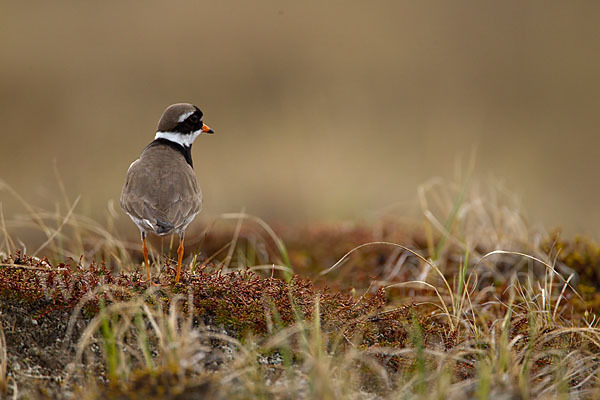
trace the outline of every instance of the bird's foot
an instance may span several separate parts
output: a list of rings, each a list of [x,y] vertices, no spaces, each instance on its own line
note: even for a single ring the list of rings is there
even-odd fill
[[[153,278],[149,278],[145,280],[140,281],[143,283],[149,283],[156,287],[161,287],[161,285],[160,283],[156,283],[151,279]]]

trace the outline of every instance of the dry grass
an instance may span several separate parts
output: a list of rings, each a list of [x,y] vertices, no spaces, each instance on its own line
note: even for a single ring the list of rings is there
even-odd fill
[[[108,229],[77,214],[76,203],[65,202],[62,213],[49,213],[22,202],[30,214],[26,219],[2,219],[0,296],[7,307],[25,307],[29,315],[46,323],[59,312],[70,315],[64,337],[76,336],[76,344],[66,349],[74,353],[57,387],[66,393],[85,393],[85,398],[180,398],[206,396],[217,398],[442,398],[451,399],[474,398],[594,398],[599,395],[600,331],[596,315],[600,310],[600,300],[593,289],[600,286],[595,270],[600,262],[600,249],[590,240],[565,241],[554,235],[539,236],[529,231],[516,206],[504,192],[476,190],[465,186],[434,182],[423,187],[421,197],[426,219],[425,229],[400,245],[398,238],[407,232],[384,218],[374,227],[310,227],[279,236],[263,221],[245,214],[225,215],[206,230],[189,261],[190,267],[182,276],[182,284],[174,284],[172,263],[168,258],[153,264],[162,287],[150,288],[143,283],[139,255],[131,253],[110,224]],[[10,232],[20,224],[35,224],[46,236],[38,256],[27,255],[14,247],[18,240]],[[12,379],[32,397],[53,396],[35,389],[39,384],[23,378],[7,360],[16,351],[1,338],[0,376]],[[229,220],[235,223],[231,230],[214,227]],[[86,326],[79,331],[75,328],[82,319]]]

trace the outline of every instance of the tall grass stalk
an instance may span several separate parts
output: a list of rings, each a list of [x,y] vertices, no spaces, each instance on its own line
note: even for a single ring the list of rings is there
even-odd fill
[[[234,219],[240,221],[246,219],[256,223],[269,235],[276,245],[282,259],[284,265],[291,269],[293,269],[286,246],[281,238],[279,238],[272,228],[262,219],[256,216],[244,213],[227,213],[219,215],[221,219]],[[284,278],[287,280],[291,279],[291,275],[286,273]]]

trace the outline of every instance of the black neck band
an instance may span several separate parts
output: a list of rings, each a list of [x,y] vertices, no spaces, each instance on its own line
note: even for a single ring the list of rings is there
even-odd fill
[[[193,163],[191,153],[191,146],[183,146],[179,144],[163,138],[156,139],[147,146],[147,148],[152,147],[159,145],[166,145],[177,151],[184,156],[187,163],[193,168]]]

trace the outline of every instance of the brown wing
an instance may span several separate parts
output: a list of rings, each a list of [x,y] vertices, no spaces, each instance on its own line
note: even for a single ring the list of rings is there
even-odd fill
[[[121,196],[121,206],[141,228],[140,224],[149,223],[155,233],[167,234],[174,230],[178,232],[184,230],[187,226],[200,211],[202,203],[202,195],[193,170],[178,153],[167,147],[148,148],[143,154],[141,158],[132,164],[128,171],[125,184]],[[171,225],[173,229],[160,229],[161,224]]]
[[[174,225],[177,231],[187,228],[186,227],[201,210],[202,202],[202,194],[197,182],[195,174],[193,170],[187,163],[183,162],[181,168],[165,170],[163,177],[160,204],[160,209],[165,211],[169,222]]]

